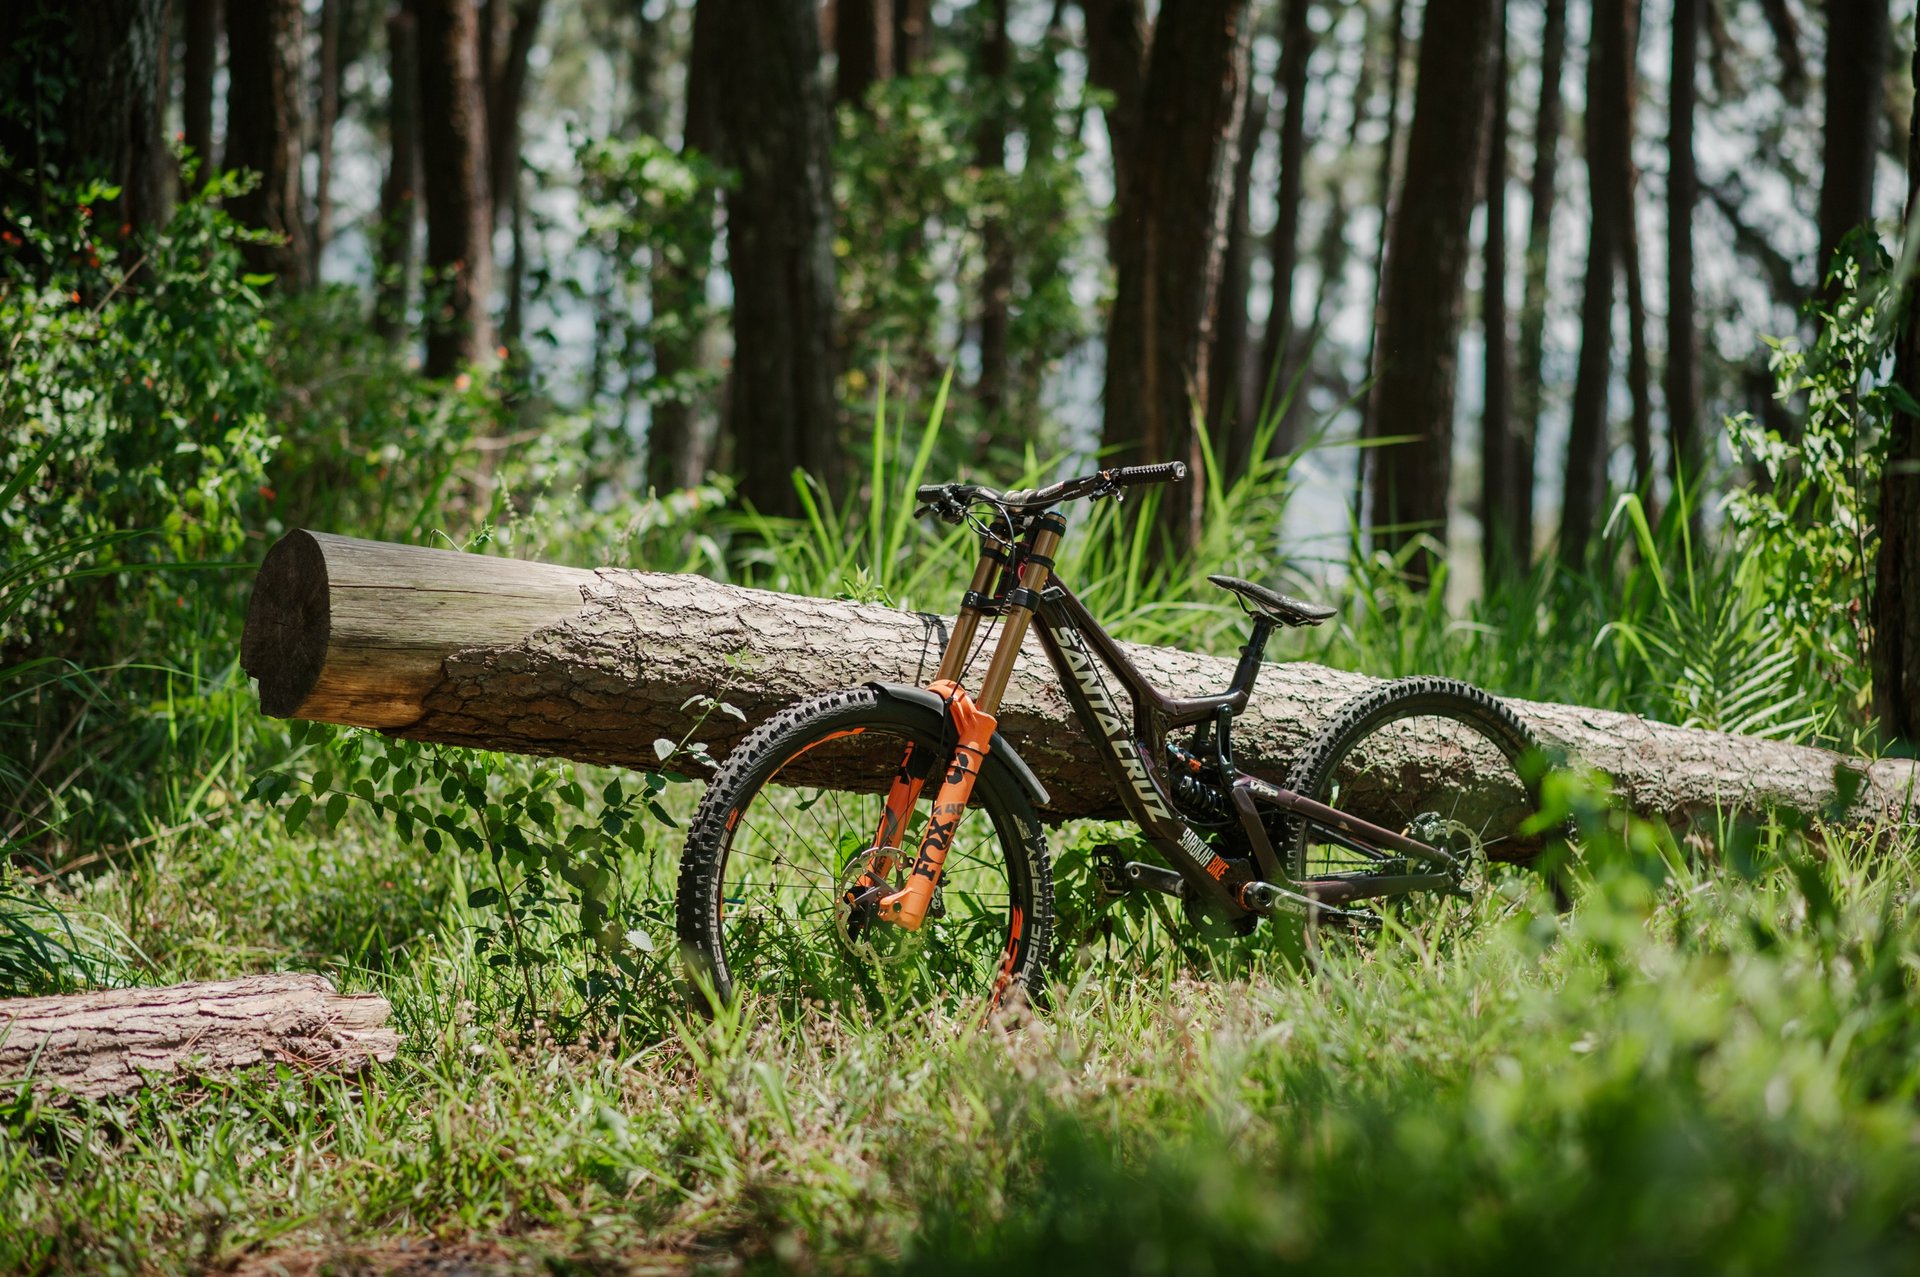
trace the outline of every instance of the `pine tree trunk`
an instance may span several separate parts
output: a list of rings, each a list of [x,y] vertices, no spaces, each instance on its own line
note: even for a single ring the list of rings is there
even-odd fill
[[[1879,150],[1889,35],[1887,0],[1831,0],[1826,7],[1828,22],[1822,179],[1818,218],[1819,236],[1816,293],[1825,298],[1833,294],[1826,282],[1836,249],[1847,233],[1871,219],[1874,169]]]
[[[733,280],[734,357],[728,420],[740,497],[765,514],[798,515],[801,509],[792,474],[800,467],[837,492],[844,462],[835,386],[837,351],[828,107],[821,73],[818,24],[810,0],[758,4],[747,0],[700,0],[715,7],[722,72],[716,103],[725,159],[739,179],[726,194],[729,266]]]
[[[1626,376],[1630,403],[1630,435],[1633,452],[1633,484],[1651,524],[1659,520],[1654,483],[1655,468],[1651,430],[1652,411],[1641,251],[1637,214],[1637,170],[1629,157],[1620,210],[1623,221],[1620,240],[1628,335]]]
[[[1505,0],[1498,3],[1485,202],[1486,212],[1482,304],[1484,405],[1481,436],[1482,482],[1481,518],[1484,589],[1515,575],[1517,527],[1515,488],[1524,480],[1517,472],[1518,451],[1512,428],[1506,294],[1508,276],[1506,210],[1508,175],[1508,43]]]
[[[1566,51],[1566,0],[1545,0],[1540,90],[1534,121],[1532,172],[1529,177],[1529,229],[1519,333],[1514,436],[1515,450],[1513,495],[1516,501],[1510,517],[1514,563],[1523,572],[1532,564],[1535,526],[1535,486],[1538,472],[1537,443],[1544,388],[1543,371],[1552,216],[1556,200],[1557,156],[1564,112],[1561,83]]]
[[[388,107],[389,161],[380,194],[380,224],[376,233],[376,285],[375,328],[387,341],[394,341],[406,327],[417,270],[415,240],[422,175],[419,148],[419,102],[417,22],[413,13],[398,6],[387,19],[390,93]]]
[[[213,130],[214,82],[218,64],[218,40],[221,17],[221,0],[184,0],[184,53],[182,69],[182,102],[183,142],[199,161],[198,180],[204,184],[216,165]]]
[[[804,697],[874,681],[922,685],[937,665],[949,618],[729,586],[698,577],[608,569],[591,571],[295,531],[276,545],[263,562],[249,606],[241,663],[258,680],[264,713],[377,728],[402,737],[657,770],[656,738],[691,736],[719,759],[764,717]],[[1859,778],[1856,816],[1902,819],[1917,813],[1914,762],[1848,760],[1819,749],[1669,726],[1629,715],[1561,705],[1511,702],[1547,746],[1609,773],[1634,809],[1681,823],[1764,808],[1815,814],[1836,801],[1840,779]],[[1118,802],[1101,763],[1101,743],[1072,728],[1065,699],[1035,637],[1028,638],[1000,711],[1000,727],[1050,792],[1042,814],[1053,820],[1118,814]],[[1263,665],[1250,705],[1234,722],[1234,758],[1254,774],[1282,783],[1300,746],[1348,700],[1377,686],[1377,680],[1304,662]],[[1350,794],[1350,809],[1366,819],[1424,807],[1464,814],[1493,791],[1467,752],[1443,735],[1420,734],[1393,768],[1394,794]],[[1231,677],[1232,661],[1166,648],[1122,645],[1151,683],[1178,697],[1217,692]],[[744,712],[746,722],[686,705],[696,695],[716,697]],[[834,783],[793,770],[795,783]]]
[[[314,194],[314,218],[309,240],[311,253],[309,277],[318,281],[325,248],[332,236],[333,214],[331,192],[334,162],[334,136],[340,109],[340,43],[343,0],[322,0],[320,23],[319,101],[315,133],[316,170]]]
[[[1429,10],[1421,43],[1404,182],[1387,253],[1383,311],[1370,418],[1383,435],[1410,435],[1411,440],[1372,450],[1371,529],[1374,546],[1392,552],[1423,533],[1445,542],[1451,470],[1452,434],[1464,276],[1472,214],[1480,188],[1480,165],[1486,133],[1494,12],[1493,0],[1462,0]],[[1423,553],[1410,567],[1415,582],[1424,584],[1433,568]]]
[[[1293,293],[1297,262],[1300,215],[1304,200],[1304,172],[1308,148],[1303,119],[1314,36],[1308,21],[1311,0],[1283,0],[1281,59],[1276,71],[1277,86],[1285,95],[1279,138],[1280,175],[1276,196],[1276,220],[1267,242],[1272,270],[1272,300],[1263,332],[1259,360],[1262,418],[1279,407],[1293,381],[1287,358],[1293,344]],[[1299,414],[1289,401],[1284,418],[1269,443],[1273,455],[1284,455],[1297,447]]]
[[[1195,480],[1167,492],[1160,507],[1160,530],[1172,548],[1190,547],[1197,541],[1205,489],[1202,447],[1193,426],[1195,406],[1209,402],[1208,383],[1241,120],[1249,41],[1248,0],[1197,0],[1163,8],[1149,43],[1147,73],[1141,97],[1142,118],[1156,123],[1136,136],[1136,152],[1126,165],[1127,185],[1118,192],[1112,242],[1118,289],[1108,325],[1103,440],[1117,463],[1185,461]]]
[[[894,26],[892,75],[912,75],[925,61],[931,48],[932,26],[930,0],[892,0]]]
[[[1706,495],[1700,485],[1705,463],[1699,419],[1698,337],[1695,329],[1693,219],[1699,195],[1693,142],[1700,8],[1708,0],[1675,0],[1671,57],[1668,146],[1669,160],[1667,238],[1668,276],[1667,359],[1665,382],[1668,425],[1668,474],[1676,502],[1691,488],[1694,497],[1688,508],[1689,521],[1697,536],[1703,526],[1697,501]]]
[[[706,469],[710,444],[709,414],[701,411],[692,392],[680,387],[706,363],[708,336],[704,297],[712,257],[714,207],[709,197],[702,195],[688,211],[683,254],[665,255],[651,283],[654,314],[675,317],[676,323],[651,338],[657,375],[671,389],[650,406],[647,442],[647,475],[650,488],[662,493],[697,484]],[[682,155],[717,155],[718,145],[716,108],[719,44],[724,35],[715,22],[722,14],[712,4],[697,5],[686,73]]]
[[[1608,399],[1612,376],[1612,325],[1616,275],[1623,253],[1619,235],[1626,224],[1620,175],[1626,171],[1629,139],[1626,115],[1628,64],[1634,42],[1632,7],[1628,0],[1595,0],[1587,82],[1587,153],[1591,214],[1586,281],[1581,313],[1582,342],[1574,392],[1563,496],[1559,552],[1563,562],[1578,569],[1583,564],[1605,500],[1609,451]]]
[[[1883,736],[1920,753],[1920,418],[1897,410],[1890,423],[1887,455],[1880,486],[1878,520],[1880,534],[1871,611],[1874,639],[1871,657],[1874,703]],[[1905,299],[1906,321],[1897,337],[1895,380],[1911,394],[1920,394],[1920,287],[1909,280]],[[1909,132],[1907,218],[1910,228],[1920,211],[1920,96],[1916,96],[1915,125]],[[1920,52],[1915,52],[1911,73],[1916,90],[1920,92]]]
[[[989,212],[982,228],[982,268],[979,319],[979,374],[974,391],[984,423],[980,445],[990,443],[1004,423],[1007,407],[1011,297],[1014,284],[1014,257],[1004,218]],[[976,137],[976,161],[982,171],[1004,177],[1006,170],[1007,119],[1012,107],[1010,95],[1011,37],[1007,26],[1010,15],[1008,0],[989,0],[979,50],[979,71],[990,98]]]
[[[860,107],[873,84],[891,76],[893,68],[894,0],[834,0],[834,43],[837,63],[835,86],[835,101]]]
[[[507,226],[512,256],[505,283],[505,306],[501,333],[504,344],[518,346],[524,315],[525,257],[525,223],[521,174],[522,163],[521,120],[531,53],[537,38],[543,14],[543,0],[514,0],[509,10],[506,0],[492,0],[486,11],[490,31],[482,41],[488,136],[489,180],[495,220]]]
[[[1248,311],[1253,245],[1250,221],[1252,167],[1267,118],[1266,102],[1248,92],[1234,170],[1230,227],[1222,265],[1218,331],[1212,355],[1206,422],[1214,437],[1227,439],[1222,458],[1229,483],[1248,472],[1258,417],[1244,410],[1240,402],[1245,368],[1258,360],[1249,351],[1250,325]]]
[[[229,81],[225,169],[250,169],[260,174],[259,184],[229,205],[237,220],[283,237],[280,243],[245,246],[249,269],[276,276],[280,287],[292,291],[306,285],[311,257],[302,203],[301,164],[303,154],[304,22],[301,0],[234,0],[226,5]]]
[[[418,21],[420,121],[429,268],[425,374],[442,379],[491,356],[494,346],[490,304],[493,285],[492,229],[493,225],[485,97],[480,61],[478,19],[470,0],[413,0]]]
[[[1388,90],[1377,189],[1379,235],[1373,258],[1374,297],[1372,321],[1368,327],[1368,342],[1365,365],[1370,378],[1378,375],[1378,339],[1384,320],[1386,280],[1385,266],[1394,213],[1401,109],[1400,103],[1405,55],[1405,0],[1391,0],[1388,72]],[[1372,458],[1371,450],[1364,447],[1355,450],[1354,492],[1352,506],[1356,524],[1366,525],[1366,497]],[[1359,438],[1363,442],[1379,434],[1373,416],[1373,397],[1370,391],[1362,404]]]

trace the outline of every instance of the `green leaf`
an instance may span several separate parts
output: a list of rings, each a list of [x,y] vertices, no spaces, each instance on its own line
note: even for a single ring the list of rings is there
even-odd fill
[[[301,793],[293,802],[285,815],[285,827],[289,833],[298,833],[313,805],[312,796]]]
[[[494,887],[488,886],[475,889],[468,894],[467,903],[469,907],[477,909],[492,907],[498,904],[501,898],[499,891]]]
[[[349,801],[347,795],[340,793],[335,793],[328,800],[325,814],[327,823],[330,829],[337,827],[347,810]]]

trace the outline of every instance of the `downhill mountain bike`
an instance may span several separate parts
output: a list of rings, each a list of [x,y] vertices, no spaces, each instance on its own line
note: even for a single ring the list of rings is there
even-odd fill
[[[1065,502],[1119,496],[1129,487],[1184,479],[1182,463],[1114,468],[1037,489],[1002,492],[963,482],[919,487],[920,511],[977,531],[980,554],[934,677],[926,687],[876,683],[830,692],[785,709],[759,726],[723,762],[696,813],[681,864],[676,926],[699,997],[727,1000],[745,988],[791,1003],[838,1000],[854,988],[928,994],[1037,992],[1055,924],[1049,858],[1036,812],[1049,795],[997,726],[996,713],[1032,620],[1079,728],[1094,745],[1126,812],[1163,863],[1127,862],[1109,845],[1095,863],[1104,892],[1159,892],[1180,899],[1189,917],[1245,933],[1269,915],[1293,914],[1314,928],[1377,929],[1386,906],[1472,897],[1488,859],[1521,860],[1531,849],[1512,833],[1539,797],[1521,764],[1535,740],[1513,713],[1486,692],[1448,679],[1418,678],[1384,684],[1345,707],[1300,750],[1287,788],[1244,774],[1233,761],[1231,727],[1248,702],[1269,636],[1278,627],[1319,625],[1335,613],[1248,581],[1212,576],[1248,613],[1252,631],[1226,690],[1179,699],[1157,691],[1054,571]],[[961,683],[998,624],[999,634],[976,692]],[[1124,689],[1127,711],[1108,683],[1109,673]]]

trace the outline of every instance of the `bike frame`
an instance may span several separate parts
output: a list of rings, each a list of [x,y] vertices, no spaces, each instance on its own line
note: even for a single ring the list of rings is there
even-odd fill
[[[1130,818],[1184,881],[1183,888],[1231,917],[1282,910],[1311,913],[1356,901],[1455,889],[1457,862],[1450,854],[1238,771],[1230,762],[1230,722],[1247,704],[1269,621],[1255,617],[1256,630],[1229,691],[1209,696],[1176,699],[1159,692],[1053,571],[1053,555],[1066,526],[1058,511],[1048,510],[1025,520],[1025,533],[1010,557],[1011,528],[1003,518],[982,533],[980,557],[931,687],[947,704],[959,738],[906,887],[881,903],[880,917],[912,928],[920,925],[994,728],[995,715],[1031,620],[1039,616],[1041,643],[1082,727],[1094,742]],[[1232,811],[1254,854],[1251,865],[1221,858],[1179,810],[1165,769],[1168,732],[1211,725]],[[1267,832],[1264,812],[1275,808],[1311,825],[1331,841],[1379,859],[1418,862],[1427,872],[1364,872],[1292,880]],[[977,697],[960,686],[983,617],[1001,616],[1003,627]],[[897,830],[922,788],[903,774],[888,802],[890,828]],[[1121,681],[1132,704],[1130,721],[1117,707],[1102,670]],[[876,870],[900,844],[898,832],[876,841]]]

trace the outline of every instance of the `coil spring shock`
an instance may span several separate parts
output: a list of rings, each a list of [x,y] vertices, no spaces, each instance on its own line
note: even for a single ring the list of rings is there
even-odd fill
[[[1233,816],[1229,796],[1200,776],[1204,764],[1187,750],[1169,743],[1167,747],[1170,782],[1174,797],[1184,808],[1213,820],[1229,820]]]

